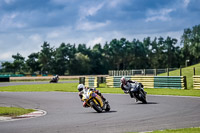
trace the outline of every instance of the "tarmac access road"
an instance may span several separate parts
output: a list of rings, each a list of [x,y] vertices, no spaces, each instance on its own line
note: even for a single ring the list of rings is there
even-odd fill
[[[0,133],[111,133],[134,132],[150,131],[154,130],[171,129],[179,128],[200,127],[200,98],[196,97],[186,97],[164,96],[159,96],[147,95],[148,104],[141,104],[140,102],[136,103],[134,99],[131,99],[129,95],[121,94],[103,94],[105,98],[109,101],[111,108],[110,112],[99,113],[95,112],[92,108],[83,108],[79,97],[77,93],[59,92],[0,92],[0,106],[14,106],[26,108],[32,108],[44,110],[48,113],[43,116],[30,119],[26,119],[10,121],[0,121]]]

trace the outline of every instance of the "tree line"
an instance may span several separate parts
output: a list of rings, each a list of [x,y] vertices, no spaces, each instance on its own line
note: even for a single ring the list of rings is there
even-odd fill
[[[110,70],[141,69],[155,68],[175,68],[184,67],[187,60],[190,65],[195,64],[200,62],[200,25],[193,26],[195,27],[185,29],[183,34],[179,45],[176,38],[168,37],[164,38],[162,37],[156,38],[151,39],[150,37],[145,38],[141,41],[137,39],[130,41],[125,38],[118,39],[114,39],[110,42],[106,42],[104,45],[96,44],[92,47],[87,47],[86,44],[80,44],[77,46],[74,44],[69,44],[61,43],[59,47],[55,48],[51,46],[48,42],[44,42],[39,52],[31,53],[26,60],[19,52],[11,57],[15,60],[12,62],[2,62],[2,67],[1,72],[4,73],[10,72],[8,73],[32,74],[36,73],[45,74],[73,75],[82,74],[107,74],[109,69]]]

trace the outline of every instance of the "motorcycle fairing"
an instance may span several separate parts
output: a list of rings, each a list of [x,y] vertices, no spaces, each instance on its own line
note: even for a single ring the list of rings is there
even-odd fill
[[[99,102],[101,107],[103,107],[103,102],[100,96],[99,95],[95,95],[97,96],[93,99],[96,99],[94,100],[96,103],[96,100]]]

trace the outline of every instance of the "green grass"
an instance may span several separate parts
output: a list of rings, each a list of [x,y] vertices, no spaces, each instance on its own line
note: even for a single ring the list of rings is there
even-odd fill
[[[15,107],[0,107],[0,116],[13,117],[14,117],[25,114],[35,111],[36,110],[31,109],[27,109]]]
[[[159,131],[161,130],[150,132],[151,133],[199,133],[200,131],[200,127],[193,127],[195,128],[190,128],[176,129],[171,129],[163,130]],[[131,133],[135,133],[137,132],[133,132]]]
[[[195,90],[189,89],[191,90],[186,89],[188,90],[176,89],[163,89],[165,88],[159,89],[151,89],[153,88],[149,89],[147,88],[144,90],[148,93],[146,94],[157,95],[169,95],[184,96],[195,96],[200,97],[200,90]],[[100,85],[98,89],[103,93],[113,93],[124,94],[124,92],[120,89],[122,88],[106,88],[106,84],[100,84]]]
[[[56,84],[46,84],[28,85],[24,85],[10,86],[0,87],[0,91],[17,92],[34,92],[34,91],[38,92],[43,91],[43,92],[54,91],[73,92],[78,92],[77,89],[77,87],[78,83],[58,83]],[[145,89],[145,92],[146,90],[148,94],[155,95],[168,95],[185,96],[195,96],[200,97],[200,90],[190,90],[172,89]],[[100,84],[99,88],[96,89],[100,90],[103,93],[109,93],[120,94],[124,94],[124,92],[120,89],[122,88],[108,88],[104,85],[106,84]]]
[[[200,75],[200,62],[199,64],[193,65],[188,67],[182,68],[182,76],[186,76],[187,83],[187,87],[188,89],[192,89],[193,87],[193,76],[194,74],[193,69],[195,66],[195,71],[196,75]],[[180,69],[176,69],[178,70],[171,71],[169,72],[169,76],[180,76]],[[160,74],[157,76],[167,76],[167,73],[162,73],[164,74]]]
[[[24,85],[8,86],[0,87],[0,91],[18,92],[30,92],[37,91],[35,92],[46,91],[58,91],[73,92],[77,92],[77,87],[78,83],[50,83],[52,84],[48,83],[50,84],[44,84],[28,85]]]
[[[145,89],[146,92],[147,90],[147,94],[156,95],[169,95],[184,96],[195,96],[200,97],[200,90],[188,90],[174,89]]]
[[[148,93],[146,94],[157,95],[168,95],[183,96],[195,96],[200,97],[200,90],[189,90],[173,89],[146,89],[144,90]],[[124,94],[124,92],[120,89],[122,88],[97,88],[103,93],[111,93]]]

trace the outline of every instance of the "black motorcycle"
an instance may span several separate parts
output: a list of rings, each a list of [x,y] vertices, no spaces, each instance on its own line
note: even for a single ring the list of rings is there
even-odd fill
[[[59,78],[57,77],[53,77],[50,81],[50,83],[57,83]]]
[[[146,97],[146,93],[143,88],[143,85],[140,83],[131,83],[132,86],[128,93],[130,94],[131,98],[135,98],[137,100],[135,101],[140,101],[145,104],[147,103]]]

